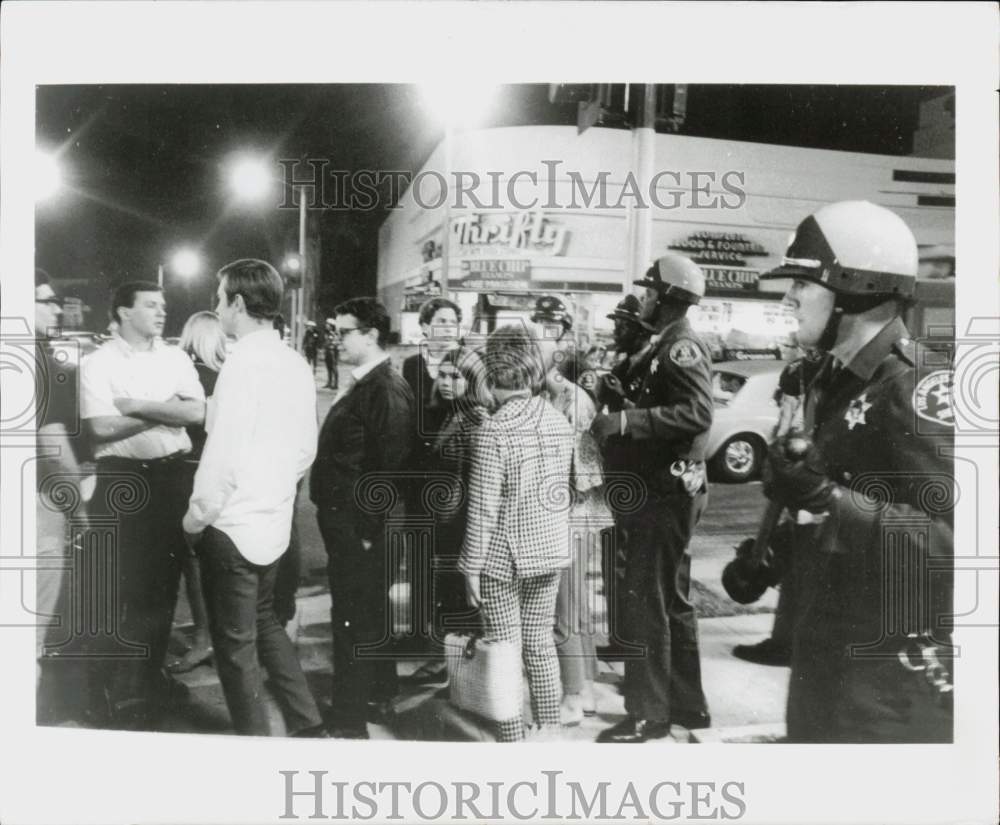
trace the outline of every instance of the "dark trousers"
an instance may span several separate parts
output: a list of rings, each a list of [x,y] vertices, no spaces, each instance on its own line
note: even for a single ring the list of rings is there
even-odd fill
[[[279,560],[274,591],[274,610],[279,622],[284,626],[296,615],[296,597],[301,575],[301,544],[294,511],[288,548]],[[296,504],[302,485],[301,479],[296,489]]]
[[[388,590],[390,585],[387,552],[384,535],[374,536],[372,546],[365,550],[351,515],[330,506],[318,506],[318,521],[328,557],[328,573],[332,602],[333,661],[334,665],[331,723],[362,728],[366,723],[367,703],[390,701],[398,692],[396,665],[390,647],[391,631],[387,608]]]
[[[224,532],[208,527],[198,546],[206,604],[219,677],[236,732],[245,735],[270,735],[270,729],[263,696],[262,664],[270,679],[272,689],[281,707],[289,734],[319,725],[322,721],[299,664],[294,646],[276,619],[274,609],[274,589],[279,561],[262,566],[247,561]]]
[[[102,692],[110,705],[113,724],[118,713],[124,716],[156,717],[165,702],[166,681],[163,669],[178,591],[182,554],[187,553],[181,523],[192,490],[193,467],[182,460],[147,462],[109,458],[97,461],[97,483],[88,510],[93,535],[113,536],[114,564],[84,610],[99,611],[113,604],[118,639],[107,635],[93,641],[93,652],[102,662],[92,670],[96,690]],[[93,541],[92,553],[102,553],[101,541]]]
[[[673,713],[694,713],[707,711],[707,704],[702,690],[696,614],[689,597],[690,579],[690,557],[687,543],[707,503],[707,493],[701,493],[693,498],[680,491],[672,495],[651,496],[639,510],[620,519],[627,543],[626,547],[623,616],[624,621],[623,636],[627,642],[645,647],[645,653],[625,661],[625,683],[626,711],[636,718],[667,721]]]
[[[339,379],[336,362],[331,355],[327,354],[325,357],[325,364],[328,376],[328,387],[337,388],[339,383]]]

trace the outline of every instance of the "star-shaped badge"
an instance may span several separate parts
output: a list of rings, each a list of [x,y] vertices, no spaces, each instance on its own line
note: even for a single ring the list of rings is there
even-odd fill
[[[873,405],[867,399],[867,393],[865,392],[858,398],[852,401],[845,413],[844,418],[848,425],[848,430],[853,430],[855,426],[866,424],[866,412]]]

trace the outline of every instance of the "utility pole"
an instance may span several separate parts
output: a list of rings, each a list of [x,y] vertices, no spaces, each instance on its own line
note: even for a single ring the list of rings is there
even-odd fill
[[[632,282],[642,277],[652,258],[652,204],[649,196],[655,161],[655,131],[658,88],[656,84],[642,84],[639,111],[632,129],[632,154],[631,171],[644,205],[637,205],[633,199],[627,211],[627,236],[626,261],[623,273],[623,293],[628,294],[632,289]]]
[[[304,187],[300,189],[299,218],[299,247],[300,275],[299,284],[294,291],[292,297],[292,311],[291,336],[293,348],[297,351],[302,351],[302,336],[303,286],[307,277],[311,274],[308,266],[306,237],[307,221],[306,193]]]

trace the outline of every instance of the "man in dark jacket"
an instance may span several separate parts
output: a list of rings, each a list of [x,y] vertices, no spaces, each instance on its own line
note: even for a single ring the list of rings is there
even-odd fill
[[[387,592],[388,584],[386,520],[393,503],[399,498],[396,475],[408,460],[412,446],[414,399],[409,386],[391,365],[386,345],[391,323],[385,308],[373,298],[356,298],[335,308],[335,333],[344,362],[352,366],[353,386],[333,404],[319,433],[318,449],[310,480],[310,496],[317,507],[319,525],[328,555],[328,572],[331,590],[334,649],[334,677],[330,735],[341,738],[368,738],[366,722],[370,713],[382,711],[397,691],[395,663],[378,644],[388,638]]]

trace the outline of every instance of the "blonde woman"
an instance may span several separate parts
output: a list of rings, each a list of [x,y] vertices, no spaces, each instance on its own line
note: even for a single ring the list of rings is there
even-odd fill
[[[214,312],[202,311],[190,316],[183,328],[179,346],[192,358],[207,400],[213,393],[218,373],[226,356],[226,337],[218,317]],[[183,571],[186,592],[191,608],[195,630],[192,645],[182,657],[170,663],[167,668],[174,673],[185,673],[210,660],[213,652],[208,626],[207,613],[202,592],[200,571],[197,558],[189,553],[184,556]],[[199,460],[207,436],[203,425],[191,425],[187,429],[192,445],[192,451],[187,459],[195,466]]]

